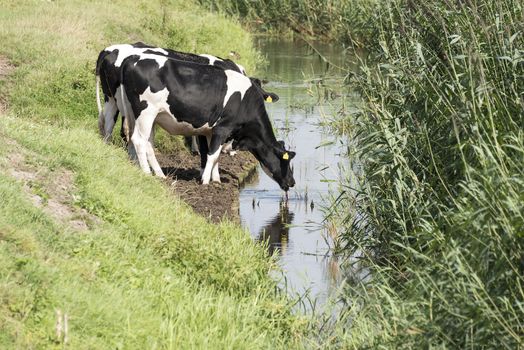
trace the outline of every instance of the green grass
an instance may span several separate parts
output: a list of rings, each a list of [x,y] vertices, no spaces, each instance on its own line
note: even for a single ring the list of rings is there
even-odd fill
[[[225,56],[232,49],[243,57],[239,62],[252,71],[259,59],[249,36],[234,22],[221,16],[210,14],[193,4],[180,1],[117,2],[47,1],[2,1],[0,16],[0,54],[7,56],[16,67],[3,86],[2,93],[8,96],[10,109],[0,120],[0,348],[63,348],[64,337],[57,337],[55,329],[57,309],[69,316],[68,346],[75,349],[132,348],[246,348],[297,348],[305,321],[292,315],[290,301],[279,293],[268,273],[274,266],[244,231],[230,223],[211,225],[174,197],[158,179],[146,176],[128,160],[121,147],[104,145],[98,134],[94,84],[94,66],[98,51],[110,44],[140,40],[184,51],[204,52]],[[70,211],[58,216],[51,211],[52,201],[59,201]],[[80,217],[87,223],[83,230],[72,223]],[[35,206],[37,196],[44,200]],[[60,177],[70,173],[71,180]]]

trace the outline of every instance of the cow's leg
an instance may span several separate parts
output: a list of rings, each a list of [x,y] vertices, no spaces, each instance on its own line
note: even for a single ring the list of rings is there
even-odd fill
[[[199,136],[185,136],[184,139],[185,144],[188,149],[190,149],[191,153],[194,155],[200,154],[199,153],[199,145],[197,141],[197,137]]]
[[[208,154],[207,159],[206,165],[203,172],[202,177],[202,183],[205,185],[209,184],[212,175],[213,169],[217,164],[219,156],[220,156],[222,145],[220,145],[217,150],[213,153],[212,154]],[[214,178],[213,181],[217,181]],[[218,179],[219,183],[220,179]]]
[[[154,151],[154,127],[152,127],[150,135],[148,145],[147,153],[147,157],[148,161],[152,168],[155,175],[160,177],[165,178],[165,176],[156,158]]]
[[[151,159],[155,158],[154,152],[151,153],[149,147],[149,138],[151,134],[153,125],[156,115],[156,111],[147,111],[147,109],[142,111],[136,121],[131,139],[132,142],[135,148],[140,167],[145,173],[150,174],[151,172],[148,161],[148,158]],[[163,172],[162,175],[156,174],[163,177]]]
[[[212,181],[221,183],[219,171],[218,160],[218,156],[217,159],[214,165],[212,170],[211,177]],[[220,146],[220,152],[222,147],[223,146]]]
[[[135,148],[132,142],[129,142],[127,146],[127,149],[130,160],[134,162],[138,161],[137,153]]]
[[[207,160],[202,177],[203,184],[208,184],[211,179],[213,172],[213,167],[217,166],[216,172],[214,175],[213,181],[219,182],[220,178],[218,172],[218,167],[217,165],[220,154],[221,153],[222,145],[227,138],[228,133],[229,134],[228,130],[224,129],[220,129],[220,130],[215,127],[209,144],[209,148]]]
[[[121,124],[120,135],[122,142],[123,145],[127,145],[129,142],[128,143],[128,138],[129,138],[127,134],[129,131],[127,127],[126,128],[125,116],[122,115],[121,118],[122,122]],[[116,119],[115,122],[116,124]]]
[[[103,137],[105,142],[107,143],[110,141],[117,116],[119,111],[118,112],[117,104],[115,99],[110,97],[105,103],[104,108],[104,126]]]
[[[199,154],[200,152],[201,163],[200,176],[202,176],[204,169],[206,165],[207,157],[209,148],[208,145],[208,140],[206,136],[199,135],[198,138]]]
[[[228,142],[223,146],[222,152],[225,153],[229,153],[230,156],[234,156],[238,153],[233,149],[232,145],[233,141],[232,140]]]
[[[99,131],[100,135],[104,138],[105,134],[105,116],[104,109],[101,109],[99,113],[99,117],[98,122]]]
[[[193,154],[197,154],[199,151],[198,137],[196,136],[192,136],[191,139],[191,150]]]
[[[211,177],[212,181],[221,183],[220,179],[218,163],[218,157],[217,160],[213,167],[211,171]],[[207,137],[206,140],[207,138],[208,148],[210,145],[211,141],[211,137]],[[207,151],[206,153],[206,161],[207,159]],[[204,169],[205,167],[205,163],[203,168]]]
[[[124,116],[122,112],[122,122],[121,137],[122,135],[122,129],[123,131],[124,137],[123,141],[125,146],[127,145],[128,154],[131,161],[136,162],[138,161],[136,150],[131,139],[134,130],[135,124],[135,119],[134,114],[131,108],[126,108],[128,116]]]

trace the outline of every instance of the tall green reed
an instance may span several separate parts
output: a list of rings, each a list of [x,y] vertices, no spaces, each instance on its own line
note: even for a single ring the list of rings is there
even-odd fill
[[[356,346],[419,347],[476,347],[517,348],[523,346],[524,294],[523,284],[524,254],[524,14],[522,2],[510,0],[492,1],[462,1],[436,0],[420,2],[402,0],[386,2],[375,18],[375,40],[370,40],[368,62],[353,79],[367,106],[352,120],[356,141],[352,156],[360,166],[348,176],[347,189],[334,207],[333,215],[339,215],[347,230],[343,238],[347,254],[360,254],[374,270],[372,282],[350,287],[347,296],[349,308],[345,311],[352,327],[337,329],[339,340]]]

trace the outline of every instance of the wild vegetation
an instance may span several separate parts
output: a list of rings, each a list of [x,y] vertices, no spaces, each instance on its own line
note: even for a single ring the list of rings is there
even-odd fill
[[[217,14],[210,14],[196,5],[182,1],[4,1],[0,2],[0,53],[15,66],[8,76],[1,75],[1,101],[8,101],[8,109],[0,119],[0,348],[62,348],[66,345],[73,349],[136,348],[288,348],[297,343],[304,324],[299,316],[291,316],[290,301],[280,294],[267,272],[274,266],[243,230],[227,221],[213,226],[192,212],[157,179],[143,175],[136,166],[129,163],[122,148],[105,145],[97,133],[94,66],[98,52],[107,45],[138,40],[182,50],[227,56],[230,50],[242,55],[239,62],[252,71],[258,59],[250,38],[236,23]]]
[[[216,11],[240,18],[243,24],[252,31],[278,35],[296,33],[303,37],[315,39],[325,39],[334,40],[344,43],[350,43],[363,46],[362,40],[369,36],[369,32],[373,29],[373,23],[369,21],[371,17],[383,2],[375,0],[265,0],[258,1],[239,0],[198,0],[203,6],[211,11]]]
[[[523,348],[524,292],[524,35],[524,11],[522,2],[509,0],[452,2],[444,0],[423,1],[392,1],[374,16],[374,40],[368,48],[367,62],[350,82],[359,89],[365,104],[361,113],[347,117],[353,133],[350,158],[354,164],[346,180],[346,189],[334,209],[344,225],[345,254],[361,256],[372,268],[372,282],[348,288],[348,319],[351,325],[339,333],[343,341],[358,347],[386,346],[392,348]]]

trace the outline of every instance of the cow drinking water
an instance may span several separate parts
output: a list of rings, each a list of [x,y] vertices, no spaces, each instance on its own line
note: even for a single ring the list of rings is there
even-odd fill
[[[131,56],[154,57],[154,55],[158,55],[180,60],[215,66],[222,69],[229,69],[246,75],[243,67],[228,59],[224,59],[214,56],[206,54],[199,55],[181,52],[165,48],[154,47],[140,42],[133,44],[119,44],[110,46],[101,51],[98,57],[96,67],[96,79],[97,83],[96,92],[99,115],[99,130],[105,141],[108,142],[112,134],[118,113],[122,113],[116,102],[116,98],[119,94],[120,78],[120,72],[122,64],[126,58]],[[192,145],[197,145],[200,151],[201,157],[201,168],[203,172],[207,159],[208,141],[205,136],[200,136],[198,144],[195,137],[192,138]],[[264,91],[261,86],[261,81],[255,78],[250,78],[253,84],[259,88],[266,102],[276,102],[280,98],[276,94]],[[133,132],[124,128],[129,124],[124,123],[125,116],[122,116],[122,122],[121,137],[128,143],[130,135]],[[99,85],[101,85],[104,97],[104,108],[101,107],[99,92]],[[128,144],[130,154],[135,153],[132,145]]]

